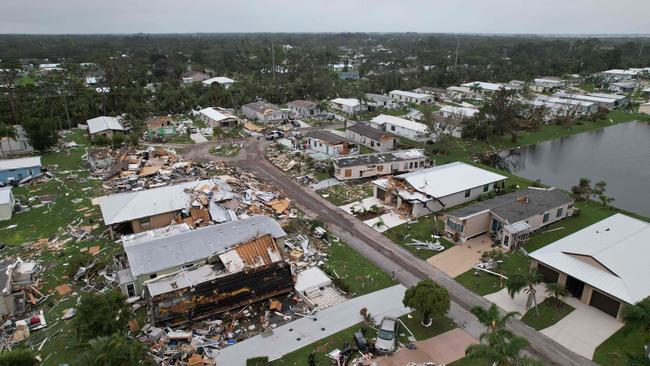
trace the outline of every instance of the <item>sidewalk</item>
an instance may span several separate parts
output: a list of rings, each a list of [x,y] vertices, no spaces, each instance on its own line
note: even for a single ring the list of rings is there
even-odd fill
[[[253,357],[268,356],[270,360],[276,360],[287,354],[334,334],[361,322],[362,318],[359,312],[365,306],[378,322],[384,316],[398,317],[411,312],[401,304],[406,288],[400,284],[391,287],[349,300],[319,312],[315,314],[315,320],[311,318],[303,318],[289,323],[274,330],[272,335],[265,337],[259,335],[234,345],[218,351],[216,358],[217,365],[240,366],[246,366],[246,360]]]

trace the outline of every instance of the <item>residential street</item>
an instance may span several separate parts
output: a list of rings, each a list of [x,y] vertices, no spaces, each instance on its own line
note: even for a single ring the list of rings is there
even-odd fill
[[[265,142],[248,141],[238,156],[229,159],[241,167],[256,174],[259,178],[275,185],[282,190],[294,201],[296,205],[308,215],[317,218],[326,224],[328,229],[361,254],[389,273],[395,271],[396,279],[405,286],[411,286],[422,278],[429,278],[448,290],[452,301],[452,310],[449,315],[458,324],[466,324],[468,332],[476,337],[485,329],[477,324],[475,318],[467,311],[474,306],[490,307],[489,301],[465,288],[449,276],[426,262],[417,258],[384,236],[350,215],[346,214],[337,207],[306,187],[301,186],[266,160],[264,154]],[[519,321],[510,321],[509,328],[515,333],[529,340],[532,353],[546,360],[549,365],[596,365],[592,362],[568,350],[561,345]],[[214,160],[214,157],[195,152],[203,150],[195,145],[187,148],[183,153],[190,158],[203,161]]]

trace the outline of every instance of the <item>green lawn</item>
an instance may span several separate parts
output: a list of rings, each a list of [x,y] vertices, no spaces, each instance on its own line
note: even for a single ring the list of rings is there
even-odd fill
[[[531,252],[547,245],[616,213],[615,209],[603,208],[600,204],[593,202],[578,202],[576,205],[581,211],[580,215],[563,220],[552,224],[539,230],[531,235],[531,239],[524,247],[527,252]],[[457,281],[469,289],[480,295],[486,295],[497,291],[501,289],[503,285],[498,277],[485,273],[481,273],[475,276],[473,268],[457,277]],[[528,270],[530,259],[519,251],[505,255],[503,261],[505,262],[499,266],[498,271],[506,275]],[[554,231],[549,231],[553,229],[559,229]]]
[[[644,351],[643,347],[646,342],[650,341],[650,335],[641,327],[626,325],[618,331],[603,343],[596,348],[593,359],[596,363],[605,366],[630,366],[635,365],[640,366],[649,364],[647,360],[643,363],[633,363],[629,362],[630,358],[641,360],[644,356]]]
[[[328,251],[328,260],[322,268],[334,278],[337,285],[355,296],[359,296],[373,292],[397,284],[389,275],[346,244],[340,241],[338,242],[331,240],[331,245]]]
[[[303,366],[307,365],[308,356],[313,352],[315,352],[316,365],[327,365],[331,364],[326,354],[335,349],[343,349],[345,343],[354,344],[353,334],[360,330],[365,331],[364,336],[369,340],[376,336],[376,331],[364,324],[360,323],[302,348],[286,355],[280,359],[270,363],[270,365],[277,366]]]
[[[432,325],[429,327],[425,327],[421,325],[421,317],[418,313],[414,312],[413,313],[404,315],[399,318],[406,327],[410,330],[417,341],[424,340],[438,335],[453,329],[456,327],[453,321],[445,316],[433,319]],[[400,333],[409,334],[409,332],[405,330],[401,330]],[[402,340],[403,344],[407,342],[407,340]]]
[[[171,136],[167,139],[167,143],[172,144],[194,144],[194,142],[190,137],[188,134],[180,134],[175,136]]]
[[[546,299],[538,305],[539,315],[538,317],[534,309],[529,310],[522,318],[521,320],[526,324],[537,330],[544,329],[556,323],[573,311],[574,309],[571,305],[565,303],[563,304],[559,302],[554,298],[551,297]]]
[[[434,215],[428,215],[418,219],[414,224],[406,223],[390,229],[383,234],[394,242],[408,250],[418,257],[425,260],[430,257],[439,253],[437,252],[425,249],[417,249],[415,246],[405,245],[411,243],[413,239],[430,242],[437,241],[433,238],[435,225],[440,230],[444,229],[444,222],[439,218]],[[441,237],[440,242],[446,249],[454,245]]]
[[[17,84],[20,86],[24,86],[33,85],[35,84],[35,79],[32,77],[28,75],[27,75],[20,77]]]

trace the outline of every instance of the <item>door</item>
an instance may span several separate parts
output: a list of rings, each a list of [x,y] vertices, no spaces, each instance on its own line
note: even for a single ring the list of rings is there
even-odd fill
[[[501,226],[501,222],[495,219],[492,220],[491,231],[494,232],[498,232],[500,230]]]
[[[382,201],[386,200],[385,199],[386,191],[382,189],[378,188],[377,189],[377,193],[376,198]]]
[[[539,263],[538,262],[537,269],[538,273],[542,275],[544,282],[549,283],[557,283],[559,278],[559,272],[543,264]]]
[[[590,302],[590,305],[616,318],[618,314],[619,310],[621,304],[620,301],[614,299],[597,290],[593,290],[592,295]]]
[[[573,277],[569,276],[567,276],[566,287],[565,285],[566,288],[572,296],[578,299],[582,298],[582,294],[584,289],[584,282],[581,281]]]
[[[126,286],[128,297],[130,298],[135,296],[134,286],[133,284],[129,284]]]

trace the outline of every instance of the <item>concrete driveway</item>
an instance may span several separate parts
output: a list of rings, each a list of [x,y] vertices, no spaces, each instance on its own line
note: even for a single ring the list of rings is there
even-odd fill
[[[602,343],[622,327],[623,323],[593,307],[587,305],[576,299],[571,297],[566,299],[567,303],[575,308],[575,310],[555,324],[545,329],[540,332],[577,354],[589,359],[592,359],[595,349]]]
[[[527,312],[526,305],[528,297],[528,294],[523,290],[516,294],[514,298],[510,297],[506,288],[504,288],[492,294],[485,295],[484,297],[497,305],[498,307],[507,312],[519,312],[518,318],[521,318]],[[535,297],[538,304],[548,297],[546,293],[546,288],[544,284],[540,284],[535,287],[536,292]]]
[[[464,357],[466,347],[479,342],[468,333],[460,328],[456,328],[439,335],[422,341],[415,342],[416,350],[401,349],[392,355],[379,357],[373,360],[382,366],[403,366],[409,364],[410,362],[421,363],[434,361],[438,364],[448,364]]]
[[[451,277],[455,277],[471,269],[478,263],[483,252],[493,250],[491,246],[492,242],[487,234],[471,239],[464,243],[460,243],[428,259],[426,261]]]

